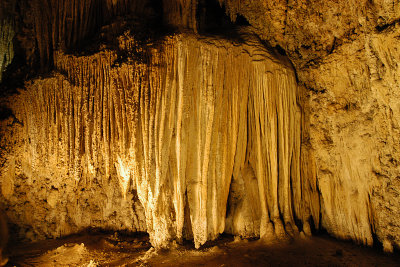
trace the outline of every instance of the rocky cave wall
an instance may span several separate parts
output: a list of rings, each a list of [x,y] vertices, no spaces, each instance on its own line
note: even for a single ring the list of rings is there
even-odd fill
[[[321,199],[321,224],[328,232],[340,238],[356,240],[362,243],[372,243],[372,238],[365,238],[370,232],[382,243],[385,250],[390,251],[399,246],[400,237],[398,214],[400,206],[399,189],[399,132],[398,71],[399,1],[257,1],[247,2],[235,1],[225,1],[228,13],[233,17],[237,14],[244,16],[256,30],[259,36],[267,41],[273,46],[278,46],[284,50],[295,67],[300,84],[304,85],[307,91],[305,101],[305,114],[310,126],[310,132],[307,140],[303,140],[303,144],[309,146],[315,158],[317,177]],[[363,235],[353,226],[361,226]]]
[[[90,56],[75,56],[58,53],[54,56],[57,73],[50,78],[34,80],[18,96],[8,99],[8,104],[16,116],[5,121],[2,129],[14,131],[6,134],[8,151],[2,171],[2,192],[14,221],[33,227],[31,234],[38,238],[60,236],[94,226],[135,231],[147,231],[155,247],[167,246],[171,240],[193,239],[197,246],[215,238],[227,228],[232,233],[246,237],[296,235],[298,231],[293,216],[295,208],[298,218],[308,223],[311,207],[299,204],[309,191],[302,193],[300,178],[300,140],[301,112],[297,102],[298,88],[290,65],[282,63],[269,53],[255,37],[243,35],[246,40],[241,43],[221,39],[205,38],[187,34],[169,37],[153,47],[137,48],[133,36],[125,35],[120,37],[120,51],[140,50],[143,63],[134,58],[116,65],[118,57],[115,51],[103,51]],[[225,221],[229,205],[229,219]]]
[[[375,239],[389,252],[400,245],[399,215],[400,203],[399,144],[398,61],[399,15],[398,1],[251,1],[227,0],[219,1],[233,22],[240,15],[251,25],[247,31],[255,33],[263,42],[249,38],[239,41],[191,35],[167,38],[155,48],[132,43],[120,41],[119,48],[106,49],[91,56],[69,56],[62,52],[64,47],[55,45],[50,37],[63,23],[50,23],[51,27],[43,33],[35,29],[36,40],[44,40],[43,49],[22,38],[19,46],[30,48],[42,66],[54,65],[56,71],[51,78],[33,80],[19,95],[2,100],[16,115],[2,122],[2,174],[3,202],[14,203],[8,213],[24,230],[33,227],[30,236],[57,236],[73,232],[87,226],[104,226],[105,221],[110,228],[149,231],[154,245],[162,246],[172,239],[193,236],[197,246],[225,231],[247,237],[296,232],[296,223],[304,232],[310,232],[309,221],[337,237],[371,245]],[[208,1],[160,1],[164,22],[178,29],[197,32],[202,25],[205,12],[197,7]],[[63,32],[87,38],[82,22],[93,21],[93,29],[107,24],[76,6],[76,11],[66,21],[72,22],[75,30]],[[127,1],[89,1],[103,12],[114,6],[116,14],[141,13],[155,14],[147,8],[125,9]],[[289,58],[295,72],[283,56],[277,61],[264,47],[265,43]],[[10,55],[10,37],[2,31],[1,53]],[[34,215],[22,211],[41,201],[46,208]],[[85,205],[76,215],[69,209],[78,198]],[[17,202],[28,191],[35,204]],[[127,54],[131,61],[119,65],[121,52],[132,50]],[[54,204],[65,209],[63,215],[55,214]],[[43,217],[54,227],[40,226]],[[71,42],[63,33],[59,40]],[[41,194],[26,188],[40,188]],[[37,145],[53,140],[43,147]]]

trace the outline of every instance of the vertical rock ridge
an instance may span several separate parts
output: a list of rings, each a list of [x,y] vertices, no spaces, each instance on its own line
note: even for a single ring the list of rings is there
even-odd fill
[[[42,71],[52,70],[54,57],[53,53],[60,49],[63,50],[74,50],[82,47],[101,30],[103,26],[119,16],[133,16],[139,14],[144,17],[152,16],[154,12],[148,1],[126,0],[90,0],[86,1],[52,0],[39,1],[35,0],[29,2],[19,1],[18,4],[21,14],[19,14],[22,23],[19,27],[20,40],[24,39],[23,46],[27,53],[32,54],[36,51],[38,60]]]
[[[3,72],[4,72],[7,66],[11,63],[14,56],[13,41],[13,40],[15,33],[13,20],[0,17],[0,83],[2,80]]]
[[[179,29],[189,29],[194,30],[196,33],[198,24],[197,19],[197,8],[198,0],[162,0],[163,6],[163,16],[164,22],[168,25],[170,25]]]
[[[27,155],[16,159],[19,165],[25,158],[30,160],[29,167],[35,174],[47,168],[42,177],[54,177],[53,166],[57,167],[70,188],[92,188],[95,180],[103,189],[106,196],[96,197],[107,204],[110,209],[103,209],[103,216],[115,208],[115,190],[119,191],[121,203],[126,203],[137,194],[139,201],[133,210],[124,209],[131,214],[130,229],[138,231],[146,229],[154,246],[165,247],[173,240],[187,238],[191,228],[196,248],[226,231],[245,236],[285,237],[287,233],[293,236],[297,231],[293,215],[303,220],[302,210],[293,208],[292,185],[300,183],[300,132],[301,114],[297,101],[297,87],[293,71],[269,54],[255,38],[245,37],[246,41],[240,45],[234,42],[215,38],[201,38],[185,34],[168,37],[160,43],[142,50],[142,56],[147,59],[142,63],[131,58],[115,66],[117,54],[108,50],[89,56],[75,56],[57,52],[54,57],[55,69],[64,75],[55,73],[52,78],[37,80],[16,98],[16,115],[23,123],[19,141]],[[119,38],[121,49],[138,49],[133,38]],[[236,204],[232,203],[233,189],[241,178],[244,189],[238,193]],[[85,224],[75,218],[74,225],[78,228]],[[116,181],[120,185],[113,189],[111,181]],[[239,201],[251,203],[250,208]],[[20,175],[28,176],[25,169]],[[145,214],[146,226],[142,225]],[[143,215],[138,205],[143,206]],[[185,219],[189,211],[190,219]]]

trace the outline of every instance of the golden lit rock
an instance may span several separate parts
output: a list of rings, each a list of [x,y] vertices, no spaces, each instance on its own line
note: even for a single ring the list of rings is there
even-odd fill
[[[197,247],[208,240],[212,240],[225,231],[227,204],[236,215],[230,226],[232,232],[247,236],[275,236],[296,235],[297,229],[293,217],[292,186],[300,177],[300,133],[301,111],[296,98],[298,90],[291,67],[268,53],[254,37],[243,35],[246,40],[241,44],[221,39],[203,38],[187,34],[168,37],[160,44],[143,53],[148,63],[129,61],[118,66],[112,66],[118,55],[107,50],[91,56],[78,57],[61,54],[55,56],[55,67],[67,76],[56,74],[49,78],[36,80],[12,100],[13,110],[21,125],[16,125],[14,155],[20,155],[16,161],[17,169],[21,169],[23,161],[30,161],[30,169],[15,176],[15,168],[5,167],[4,182],[16,177],[47,186],[52,193],[42,192],[50,208],[69,209],[70,202],[62,197],[68,192],[91,191],[94,183],[98,183],[104,193],[88,196],[84,193],[74,206],[83,213],[68,212],[57,217],[45,217],[45,221],[62,220],[65,224],[50,232],[47,224],[36,225],[38,234],[45,230],[50,236],[60,236],[93,224],[79,205],[93,206],[98,201],[106,206],[98,206],[102,215],[97,220],[106,221],[108,217],[127,213],[137,217],[139,225],[125,222],[124,226],[110,225],[113,229],[147,230],[155,247],[167,246],[173,239],[182,240],[183,236],[193,238]],[[127,208],[124,203],[135,198],[136,194],[144,211]],[[238,194],[237,198],[244,198],[252,208],[248,211],[246,203],[227,203],[231,187],[231,195]],[[135,40],[120,38],[122,49]],[[308,220],[308,215],[300,207],[298,217]],[[240,192],[232,187],[241,182],[246,188]],[[11,197],[10,202],[17,204],[20,199]],[[57,201],[53,197],[56,192],[61,195]],[[40,219],[34,214],[32,220]],[[235,182],[231,185],[232,176]]]
[[[168,248],[192,239],[196,249],[226,233],[243,238],[260,238],[270,245],[309,236],[315,231],[325,230],[334,237],[370,246],[375,242],[387,253],[400,248],[400,168],[400,126],[399,49],[399,4],[382,1],[283,1],[193,0],[153,1],[119,0],[61,1],[3,1],[0,5],[0,204],[10,221],[12,237],[34,240],[61,237],[92,228],[128,233],[147,232],[154,248]],[[90,248],[77,244],[73,249],[59,248],[67,254],[76,251],[88,258]],[[142,257],[151,257],[158,252],[152,250]],[[344,256],[339,249],[335,256]]]

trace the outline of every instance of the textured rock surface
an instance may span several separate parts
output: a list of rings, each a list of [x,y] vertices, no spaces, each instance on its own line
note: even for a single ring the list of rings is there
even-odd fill
[[[89,0],[85,1],[69,0],[2,0],[0,5],[0,80],[6,66],[11,62],[13,45],[17,50],[19,61],[19,67],[29,66],[25,71],[33,70],[32,76],[45,73],[52,69],[54,61],[54,52],[59,49],[70,50],[82,49],[88,45],[88,39],[98,35],[104,25],[114,27],[110,23],[119,17],[137,15],[143,18],[154,16],[154,8],[149,5],[149,1],[143,0]]]
[[[50,78],[35,80],[16,96],[7,101],[16,116],[4,122],[2,131],[12,131],[4,141],[8,151],[2,171],[2,193],[16,223],[31,226],[36,237],[64,235],[89,226],[98,226],[135,231],[148,231],[153,246],[162,247],[174,239],[193,238],[197,247],[225,231],[225,220],[231,177],[235,180],[231,188],[230,211],[233,215],[227,227],[233,233],[245,236],[285,237],[286,233],[293,235],[298,231],[293,217],[295,207],[299,219],[307,222],[311,214],[309,205],[301,205],[302,191],[300,179],[300,142],[301,112],[297,102],[298,89],[290,66],[271,56],[255,38],[243,34],[243,43],[211,38],[201,38],[191,35],[172,36],[153,46],[137,47],[133,38],[127,35],[120,37],[120,50],[135,52],[142,58],[128,57],[127,61],[117,64],[117,53],[105,50],[92,56],[72,56],[59,53],[55,55],[55,67],[65,75],[55,74]],[[244,184],[246,193],[234,188],[236,184]],[[33,213],[26,212],[32,207],[36,207]],[[250,211],[246,201],[254,205]],[[244,199],[234,200],[236,194]]]
[[[315,168],[321,199],[321,212],[322,226],[335,236],[346,239],[352,239],[365,244],[372,244],[374,234],[387,251],[393,250],[393,245],[400,246],[400,230],[398,220],[400,206],[399,189],[399,104],[398,100],[399,89],[397,80],[398,70],[399,2],[375,1],[278,1],[254,1],[250,2],[236,1],[226,1],[228,13],[234,18],[237,13],[245,16],[256,29],[260,37],[269,41],[272,46],[278,45],[284,49],[293,63],[301,83],[309,90],[304,99],[306,115],[310,133],[302,144],[309,147],[315,159]]]
[[[61,1],[63,5],[75,7],[70,14],[63,16],[51,0],[38,12],[49,23],[42,25],[40,16],[30,22],[34,38],[24,46],[33,48],[27,55],[37,55],[42,67],[55,64],[57,72],[50,78],[35,80],[19,95],[4,101],[16,114],[2,122],[2,202],[12,206],[10,213],[23,229],[35,226],[32,236],[57,236],[75,231],[89,225],[100,226],[106,221],[112,229],[148,230],[154,245],[161,246],[171,239],[193,238],[198,245],[224,231],[247,237],[291,234],[297,231],[293,220],[298,219],[303,231],[310,234],[312,226],[321,226],[334,236],[371,245],[375,236],[388,252],[400,246],[400,226],[398,218],[400,209],[399,128],[400,112],[398,78],[399,1],[260,1],[220,0],[233,22],[239,14],[246,19],[259,37],[291,60],[295,75],[284,59],[274,60],[260,43],[251,38],[241,42],[187,36],[168,38],[158,45],[138,47],[129,35],[121,38],[118,53],[108,50],[84,57],[63,55],[57,48],[73,48],[106,22],[102,19],[133,12],[144,13],[147,7],[134,1],[92,1],[76,6],[77,1]],[[162,2],[163,21],[179,29],[187,28],[196,31],[207,19],[207,1],[176,0]],[[77,213],[54,213],[54,207],[84,207],[75,203],[77,192],[88,204]],[[10,36],[1,31],[0,54],[11,55]],[[43,201],[41,212],[26,214],[29,205],[35,206]],[[40,226],[42,221],[53,224],[52,228]],[[1,22],[0,27],[9,29],[10,23]],[[25,10],[34,10],[36,1]],[[301,89],[296,88],[295,74]],[[59,166],[56,170],[47,166]]]
[[[1,191],[7,207],[10,220],[20,228],[20,235],[32,239],[48,237],[57,237],[76,232],[88,227],[94,227],[132,231],[146,231],[144,212],[134,192],[125,192],[120,189],[120,182],[114,168],[110,170],[103,167],[110,162],[99,152],[103,147],[103,143],[96,143],[89,153],[84,154],[86,145],[92,145],[91,139],[82,139],[83,116],[80,109],[83,105],[83,99],[78,96],[74,98],[74,94],[80,91],[79,87],[75,87],[66,81],[64,77],[57,75],[55,77],[36,81],[23,92],[12,102],[16,112],[16,118],[3,121],[2,128],[4,135],[14,136],[13,141],[7,138],[7,143],[2,142],[2,146],[6,148],[8,153],[2,171]],[[98,165],[92,166],[93,162],[87,159],[95,160]],[[17,145],[10,145],[17,140]],[[80,120],[74,120],[75,115]]]

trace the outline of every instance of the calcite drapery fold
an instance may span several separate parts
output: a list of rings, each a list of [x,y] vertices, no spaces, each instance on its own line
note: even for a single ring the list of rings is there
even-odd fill
[[[400,244],[400,224],[398,219],[400,178],[399,162],[399,108],[398,71],[399,3],[384,1],[312,1],[259,1],[219,0],[221,9],[211,1],[195,0],[153,1],[119,0],[62,1],[56,0],[18,1],[4,0],[0,2],[0,76],[11,61],[13,52],[12,39],[16,30],[15,49],[19,51],[15,67],[21,66],[14,75],[7,74],[7,82],[1,86],[6,92],[14,77],[29,77],[29,68],[40,64],[45,72],[56,63],[58,73],[50,79],[37,80],[20,96],[5,100],[17,116],[2,122],[0,164],[3,179],[1,183],[3,197],[12,207],[10,212],[24,229],[33,225],[37,236],[56,236],[77,231],[85,226],[105,226],[117,229],[146,230],[144,214],[137,196],[136,178],[140,177],[141,199],[149,207],[149,225],[162,233],[166,232],[165,240],[196,235],[197,245],[217,233],[223,219],[192,228],[191,218],[220,216],[220,212],[191,213],[192,200],[201,199],[202,207],[209,202],[199,190],[212,185],[210,172],[222,165],[221,173],[229,174],[230,154],[235,149],[234,161],[226,214],[225,231],[245,236],[273,233],[294,232],[293,216],[303,222],[303,231],[310,234],[310,224],[320,225],[334,236],[372,245],[374,234],[388,252]],[[120,15],[141,14],[140,18],[162,13],[164,23],[183,29],[231,33],[236,26],[221,18],[225,8],[233,23],[239,15],[240,21],[251,24],[258,36],[289,57],[306,92],[296,93],[301,110],[293,106],[293,90],[279,92],[285,85],[276,84],[277,72],[268,72],[270,78],[224,67],[224,73],[237,73],[242,88],[248,88],[241,96],[247,99],[247,104],[231,99],[230,106],[240,106],[239,115],[219,114],[218,106],[222,97],[214,92],[215,88],[200,91],[215,93],[197,98],[200,88],[197,81],[191,94],[186,94],[191,73],[181,72],[194,60],[204,67],[204,72],[195,72],[215,82],[218,71],[210,75],[208,68],[216,64],[215,55],[230,46],[230,41],[211,49],[216,40],[201,41],[211,50],[200,55],[210,59],[199,60],[187,51],[188,45],[162,52],[144,53],[144,61],[151,58],[151,65],[131,63],[116,67],[121,55],[110,51],[86,57],[70,57],[52,53],[59,48],[81,49],[87,37],[99,31],[101,39],[106,30],[118,32],[132,19]],[[229,127],[238,127],[237,135],[221,131],[223,138],[216,139],[214,129],[224,119],[231,120]],[[173,200],[170,206],[153,211],[153,206],[164,198]],[[33,206],[44,206],[39,212],[23,214]],[[191,105],[186,102],[195,103],[198,114],[184,108]],[[151,180],[153,176],[162,181],[163,189]],[[46,166],[58,165],[59,171],[48,171]],[[204,128],[196,137],[193,142],[191,132]],[[70,180],[76,181],[76,187],[63,186],[65,180],[69,186]],[[80,213],[73,215],[68,207],[77,207]],[[188,168],[198,168],[197,173],[191,174],[186,173]],[[193,126],[194,115],[204,120]],[[22,123],[26,132],[21,134],[17,129]],[[141,96],[141,87],[142,83],[148,94]],[[162,78],[156,78],[154,72],[165,73]],[[114,45],[114,39],[109,37],[107,45]],[[51,210],[55,208],[65,210],[56,214]],[[226,151],[220,147],[231,141]],[[42,222],[49,222],[50,227],[43,227]],[[166,60],[167,55],[180,58]],[[191,148],[200,152],[190,155]],[[267,84],[261,89],[255,83]],[[174,112],[163,100],[174,106]],[[235,65],[244,62],[231,60]],[[28,195],[32,200],[24,202]]]
[[[291,67],[272,56],[256,38],[244,35],[241,43],[217,38],[203,38],[195,35],[183,34],[165,38],[156,45],[138,48],[131,36],[120,37],[120,50],[139,50],[142,60],[130,58],[121,63],[114,51],[104,51],[91,56],[75,56],[58,53],[54,55],[56,69],[65,75],[56,74],[53,78],[38,80],[14,101],[22,104],[15,109],[15,116],[22,121],[21,136],[32,169],[60,167],[75,186],[84,183],[89,188],[94,178],[104,185],[116,177],[124,204],[127,195],[136,193],[144,210],[147,230],[154,246],[165,247],[174,239],[193,238],[197,247],[227,230],[243,236],[282,236],[287,232],[293,235],[297,231],[293,216],[294,212],[293,202],[301,201],[299,194],[293,194],[292,185],[300,183],[300,134],[301,114],[297,101],[297,86]],[[231,182],[232,176],[234,181],[245,180],[246,194],[239,193],[240,199],[233,204]],[[244,199],[251,199],[253,208],[249,213],[247,205],[236,205]],[[297,217],[307,220],[300,207]],[[227,205],[233,217],[226,221]],[[144,229],[138,218],[135,229]],[[16,165],[24,161],[16,156]]]

